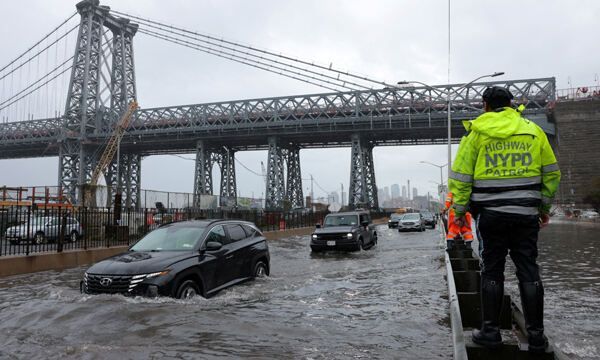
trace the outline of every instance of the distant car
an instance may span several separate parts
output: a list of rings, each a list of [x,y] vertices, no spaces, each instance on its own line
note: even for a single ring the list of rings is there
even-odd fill
[[[29,222],[14,226],[8,228],[5,233],[6,239],[12,244],[18,244],[23,241],[31,240],[35,244],[41,244],[50,241],[56,241],[60,235],[60,229],[63,217],[53,216],[51,217],[32,217]],[[67,217],[66,222],[66,226],[64,232],[66,240],[73,242],[77,241],[83,233],[82,227],[77,220],[71,217]]]
[[[318,252],[326,250],[344,250],[357,251],[370,248],[377,244],[377,233],[371,220],[369,212],[365,211],[355,211],[353,212],[336,213],[327,215],[324,220],[323,226],[318,225],[311,236],[310,247],[313,252]]]
[[[429,211],[427,210],[425,210],[420,212],[422,215],[424,223],[425,226],[429,226],[433,229],[434,229],[437,223],[437,221],[433,214]]]
[[[594,211],[584,211],[581,215],[581,217],[588,219],[596,219],[600,217],[600,215],[598,212]]]
[[[390,215],[390,219],[388,221],[388,228],[396,228],[398,227],[398,223],[403,214],[400,214],[394,213]]]
[[[403,216],[400,220],[398,225],[398,229],[400,232],[405,231],[409,231],[413,230],[420,231],[425,231],[425,226],[423,216],[419,213],[408,213],[403,215]]]
[[[225,288],[244,281],[269,275],[270,263],[270,256],[266,239],[258,228],[251,222],[232,220],[194,220],[166,224],[150,232],[134,245],[128,251],[99,262],[89,268],[80,284],[80,288],[83,293],[94,294],[106,293],[110,294],[137,295],[154,297],[159,295],[185,299],[198,295],[208,297]]]

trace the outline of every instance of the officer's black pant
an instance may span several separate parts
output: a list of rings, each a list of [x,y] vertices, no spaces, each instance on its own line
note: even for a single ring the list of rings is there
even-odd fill
[[[510,255],[517,269],[516,274],[520,283],[540,281],[539,270],[536,260],[538,254],[537,243],[539,228],[539,220],[537,216],[525,216],[501,213],[492,211],[482,210],[477,216],[477,234],[479,241],[479,253],[482,260],[481,273],[482,279],[486,279],[504,282],[504,270],[507,252]]]

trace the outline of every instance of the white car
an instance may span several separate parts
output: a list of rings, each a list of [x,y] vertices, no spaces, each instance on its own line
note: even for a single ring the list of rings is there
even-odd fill
[[[425,226],[423,217],[421,213],[408,213],[403,215],[398,224],[398,228],[399,232],[406,231],[416,230],[417,231],[425,231]]]
[[[32,240],[36,244],[40,244],[44,243],[48,240],[57,240],[59,237],[62,218],[54,216],[52,217],[32,217],[29,223],[10,227],[7,229],[5,235],[7,240],[12,244],[18,244],[22,241]],[[77,220],[71,217],[67,217],[66,222],[66,227],[64,232],[66,239],[73,242],[77,241],[83,233],[83,229]]]
[[[581,216],[582,218],[591,219],[596,219],[600,217],[600,215],[598,212],[594,211],[584,211]]]

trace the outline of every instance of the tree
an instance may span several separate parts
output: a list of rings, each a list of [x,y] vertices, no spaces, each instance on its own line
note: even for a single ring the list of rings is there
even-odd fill
[[[592,182],[592,185],[589,191],[583,199],[584,202],[590,204],[596,211],[600,211],[600,177],[595,177]]]

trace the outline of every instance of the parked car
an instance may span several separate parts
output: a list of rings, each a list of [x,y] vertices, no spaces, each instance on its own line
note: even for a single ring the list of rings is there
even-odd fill
[[[413,230],[420,231],[425,231],[425,225],[424,220],[422,214],[418,213],[408,213],[403,215],[403,216],[400,220],[398,225],[398,229],[400,232]]]
[[[420,212],[423,218],[424,224],[425,226],[429,226],[433,229],[434,229],[437,223],[437,221],[433,214],[428,210],[422,210]]]
[[[324,220],[323,226],[317,225],[317,227],[311,236],[310,247],[313,252],[318,252],[326,250],[344,250],[357,251],[370,248],[377,244],[377,234],[368,211],[355,211],[353,212],[336,213],[327,215]]]
[[[398,227],[398,223],[403,214],[392,213],[390,216],[390,218],[388,221],[388,228],[396,228]]]
[[[23,241],[31,240],[35,244],[41,244],[50,241],[55,241],[59,238],[61,225],[62,221],[62,217],[54,216],[48,217],[32,217],[29,222],[14,226],[8,228],[5,233],[6,239],[12,244],[18,244]],[[66,222],[66,227],[64,231],[65,239],[72,242],[76,242],[83,233],[82,227],[76,219],[71,217],[67,217]]]
[[[208,297],[227,287],[248,280],[269,275],[270,267],[270,257],[266,239],[258,228],[251,222],[232,220],[193,220],[166,224],[150,232],[125,252],[95,264],[86,271],[79,287],[83,293],[92,294],[105,293],[114,294],[152,296],[169,296],[177,298],[190,298],[198,295]]]

